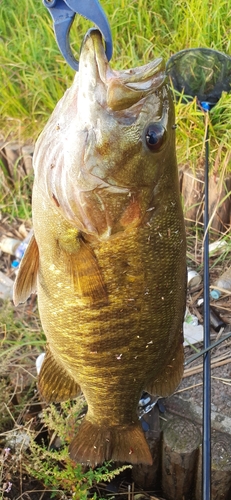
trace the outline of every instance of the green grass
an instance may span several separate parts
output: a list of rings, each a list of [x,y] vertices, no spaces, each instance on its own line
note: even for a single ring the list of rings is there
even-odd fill
[[[104,463],[101,467],[93,468],[85,468],[71,460],[68,451],[68,445],[73,436],[76,432],[81,421],[79,416],[85,404],[82,398],[78,397],[73,403],[67,402],[61,404],[58,410],[55,405],[51,405],[43,411],[42,420],[47,428],[52,432],[51,437],[58,436],[61,446],[57,449],[52,449],[52,439],[48,446],[36,444],[35,440],[31,440],[30,453],[26,458],[26,469],[32,476],[42,481],[51,492],[51,498],[62,498],[65,493],[69,493],[74,500],[104,500],[99,493],[98,487],[98,495],[91,489],[98,484],[102,483],[110,481],[126,469],[131,469],[132,465],[125,465],[115,468],[110,463]]]
[[[34,138],[44,125],[55,105],[62,95],[66,87],[71,84],[74,73],[63,60],[55,42],[52,27],[52,21],[42,1],[22,0],[16,4],[13,0],[2,0],[0,11],[0,56],[1,60],[0,79],[0,128],[7,134],[12,131]],[[112,66],[119,69],[145,63],[158,56],[163,56],[166,60],[173,54],[185,48],[196,47],[210,47],[229,54],[231,41],[231,1],[212,2],[205,0],[200,4],[195,0],[173,2],[169,0],[113,0],[102,0],[102,5],[106,12],[111,25],[114,44]],[[77,57],[83,36],[90,24],[77,15],[76,22],[71,31],[73,48]],[[214,118],[219,128],[222,118],[216,110]],[[224,104],[226,112],[230,112],[231,103],[229,98]]]
[[[31,176],[18,177],[18,175],[16,175],[12,182],[5,176],[0,176],[0,213],[3,213],[8,216],[8,222],[15,220],[15,218],[23,220],[31,220],[31,200],[32,180]]]
[[[0,12],[0,128],[5,136],[35,139],[44,126],[57,102],[61,97],[68,86],[72,83],[74,72],[65,62],[59,51],[54,38],[51,18],[40,0],[22,0],[15,5],[14,0],[2,0]],[[161,56],[167,61],[171,55],[185,48],[206,47],[218,50],[227,54],[231,53],[231,0],[216,2],[205,0],[200,4],[195,0],[186,1],[153,0],[102,0],[102,5],[110,21],[114,45],[114,51],[111,63],[112,67],[121,69],[146,63],[156,57]],[[184,105],[180,102],[176,105],[177,127],[177,145],[178,161],[181,166],[187,163],[195,170],[204,154],[204,121],[202,113],[195,104]],[[226,170],[230,170],[230,162],[227,153],[231,138],[231,95],[224,95],[211,113],[211,165],[217,162],[219,152],[219,168],[222,172],[225,163]],[[78,14],[71,32],[71,43],[77,59],[83,37],[90,24]]]

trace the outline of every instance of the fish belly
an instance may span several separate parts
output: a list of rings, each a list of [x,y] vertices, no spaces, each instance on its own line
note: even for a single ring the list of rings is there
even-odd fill
[[[182,343],[182,321],[185,303],[185,279],[184,244],[178,221],[174,219],[171,230],[176,236],[172,239],[160,218],[151,227],[137,228],[125,234],[119,234],[99,244],[94,244],[94,252],[105,283],[108,300],[105,305],[98,304],[89,306],[76,294],[71,277],[67,272],[62,252],[56,249],[53,241],[53,251],[40,252],[40,274],[38,294],[41,321],[50,346],[54,355],[80,385],[86,396],[95,386],[106,402],[112,390],[116,391],[123,385],[130,393],[139,392],[151,382],[157,379]],[[168,250],[166,259],[166,245]]]

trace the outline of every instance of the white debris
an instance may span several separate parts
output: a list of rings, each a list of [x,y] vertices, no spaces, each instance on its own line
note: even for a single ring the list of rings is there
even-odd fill
[[[218,240],[210,244],[209,245],[209,255],[217,255],[221,253],[224,251],[228,244],[226,240]]]
[[[192,289],[197,286],[201,283],[202,279],[199,273],[196,271],[190,268],[187,268],[187,281],[189,289]]]
[[[29,434],[23,430],[19,429],[12,431],[8,437],[6,443],[10,448],[16,451],[17,451],[18,447],[21,450],[26,450],[28,447],[31,440],[31,438]]]
[[[13,295],[13,288],[14,282],[10,278],[0,271],[0,299],[4,300],[10,298],[8,299],[12,299]]]
[[[188,346],[190,344],[195,344],[203,341],[204,336],[204,332],[203,325],[195,325],[188,323],[184,322],[183,324],[184,342],[184,346]]]
[[[45,356],[45,352],[41,353],[37,358],[36,361],[36,365],[37,375],[39,375],[41,369]]]

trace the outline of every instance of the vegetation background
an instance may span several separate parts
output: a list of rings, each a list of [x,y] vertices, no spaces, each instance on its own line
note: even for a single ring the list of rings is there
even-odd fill
[[[41,0],[0,0],[0,128],[2,144],[9,141],[34,142],[48,119],[57,102],[73,81],[74,72],[66,63],[60,54],[54,38],[51,18]],[[115,51],[110,65],[118,70],[144,64],[162,55],[166,62],[172,54],[187,48],[205,47],[215,49],[231,56],[231,0],[187,0],[102,0],[101,2],[110,22]],[[44,344],[36,308],[33,304],[15,311],[11,303],[1,303],[0,308],[1,343],[0,352],[0,438],[4,440],[7,433],[23,423],[29,433],[24,417],[31,400],[31,392],[15,385],[14,376],[26,372],[30,374],[30,385],[35,378],[34,361]],[[195,101],[186,105],[179,100],[176,104],[177,140],[177,153],[180,166],[188,165],[196,175],[204,160],[205,133],[204,116]],[[0,163],[0,220],[15,227],[22,223],[29,227],[31,223],[31,197],[32,177],[18,178],[16,165],[13,182],[8,180]],[[224,94],[210,114],[211,141],[210,146],[210,171],[224,177],[230,170],[231,116],[231,94]],[[68,489],[73,482],[73,468],[59,455],[56,462],[43,451],[41,455],[35,448],[34,470],[31,465],[30,474],[36,475],[36,468],[42,470],[40,479],[54,491],[55,485],[49,482],[49,471],[56,471],[56,484],[60,489],[62,498],[69,498]],[[3,449],[1,478],[6,486],[1,498],[6,498],[5,493],[9,483],[13,482],[12,469],[21,478],[22,462],[9,463],[9,456]],[[71,31],[71,43],[77,59],[83,37],[90,24],[77,15]],[[102,479],[104,471],[96,477],[82,477],[78,470],[78,485],[71,497],[82,500],[87,496],[87,489],[96,480]],[[55,469],[61,461],[65,476],[58,480],[59,469]],[[9,365],[14,375],[9,378]],[[16,492],[11,497],[9,492],[9,498],[17,498]],[[40,469],[45,462],[47,469]]]
[[[43,127],[55,105],[73,80],[74,72],[66,63],[60,54],[54,38],[51,18],[41,0],[22,0],[16,3],[12,0],[0,0],[0,129],[8,136],[10,132],[22,137],[35,139]],[[102,0],[102,5],[110,22],[114,44],[114,53],[111,63],[114,68],[121,69],[142,64],[161,56],[167,61],[171,55],[183,49],[201,47],[212,48],[231,56],[231,0],[223,0],[216,2],[212,0],[203,0],[199,3],[195,0],[119,0]],[[179,128],[178,137],[183,133],[184,145],[187,132],[187,142],[195,141],[195,133],[203,120],[199,112],[192,108],[190,117],[188,108],[186,114],[179,115],[178,121],[185,122],[187,115],[189,122]],[[230,109],[230,95],[214,112],[214,126],[219,137],[225,134],[228,140],[231,126],[228,113]],[[78,59],[82,38],[91,24],[77,15],[71,34],[72,47]],[[200,119],[197,124],[195,115],[197,111]],[[189,136],[191,119],[194,125]],[[183,149],[187,151],[187,145]]]

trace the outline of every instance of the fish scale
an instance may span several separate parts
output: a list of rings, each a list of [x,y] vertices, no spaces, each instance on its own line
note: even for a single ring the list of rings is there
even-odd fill
[[[100,33],[94,29],[86,37],[81,52],[79,72],[73,84],[58,104],[36,145],[34,164],[35,175],[32,204],[34,235],[21,263],[14,291],[15,302],[24,301],[37,286],[39,312],[43,328],[47,338],[47,351],[38,380],[38,386],[42,397],[50,403],[76,397],[82,390],[88,405],[88,412],[70,446],[70,456],[78,462],[95,465],[107,460],[151,464],[152,458],[136,412],[142,390],[161,396],[170,395],[180,382],[183,371],[183,342],[182,327],[185,309],[186,287],[186,250],[184,224],[180,197],[175,149],[174,110],[172,99],[166,82],[163,63],[160,59],[130,71],[113,71],[107,62]]]

